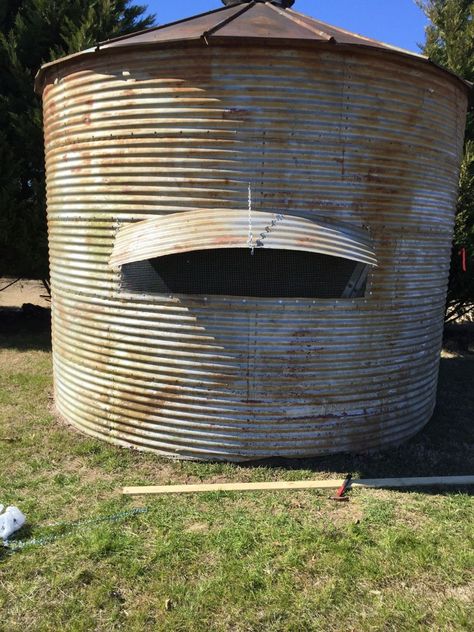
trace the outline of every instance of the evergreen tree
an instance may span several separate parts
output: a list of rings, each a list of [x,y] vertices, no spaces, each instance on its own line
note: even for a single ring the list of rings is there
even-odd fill
[[[447,321],[452,320],[465,314],[474,307],[474,114],[469,112],[467,124],[464,157],[461,169],[453,252],[447,310]],[[426,41],[423,50],[432,60],[472,82],[474,81],[474,0],[417,0],[431,22],[426,31]],[[464,248],[466,255],[467,271],[463,271],[463,258],[461,254]]]
[[[146,6],[132,4],[132,0],[0,0],[0,273],[28,277],[45,278],[47,274],[47,244],[45,210],[45,192],[41,100],[33,92],[34,77],[42,64],[62,56],[87,48],[100,41],[146,28],[154,24],[154,15],[145,16]]]

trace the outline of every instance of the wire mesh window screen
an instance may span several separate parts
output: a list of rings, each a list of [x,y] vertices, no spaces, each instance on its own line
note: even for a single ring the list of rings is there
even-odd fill
[[[154,294],[170,293],[179,294],[225,295],[251,297],[271,297],[334,298],[363,296],[365,292],[366,267],[347,259],[300,251],[260,248],[253,252],[245,248],[230,248],[187,252],[124,265],[122,269],[122,286],[126,291]]]

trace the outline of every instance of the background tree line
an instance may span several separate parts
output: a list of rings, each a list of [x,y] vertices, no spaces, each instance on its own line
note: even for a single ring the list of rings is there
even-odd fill
[[[474,131],[474,113],[469,111],[467,122],[465,141],[464,157],[461,168],[453,251],[446,317],[448,321],[463,315],[474,308]],[[474,0],[417,0],[430,21],[423,50],[432,60],[474,83]],[[461,253],[464,248],[467,271],[463,271],[463,258]]]
[[[42,63],[89,47],[99,41],[152,26],[155,16],[146,14],[146,6],[133,4],[133,0],[0,0],[0,273],[25,277],[44,278],[48,276],[44,168],[41,103],[33,91],[34,76]],[[462,163],[447,311],[448,320],[464,314],[474,306],[474,115],[469,113],[466,134],[464,158]],[[431,59],[469,80],[474,82],[474,0],[416,0],[430,20],[423,49]],[[460,253],[464,249],[468,272],[463,271],[463,259]]]
[[[34,78],[41,65],[53,59],[85,49],[100,41],[146,28],[154,24],[155,15],[145,15],[146,7],[134,4],[131,0],[0,0],[0,273],[19,277],[46,278],[48,274],[45,191],[45,176],[41,100],[34,92]]]

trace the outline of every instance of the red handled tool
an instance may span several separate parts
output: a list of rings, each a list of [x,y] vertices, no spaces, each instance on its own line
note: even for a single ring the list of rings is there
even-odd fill
[[[349,501],[349,497],[344,495],[349,485],[352,478],[352,474],[348,474],[342,484],[337,490],[335,495],[330,497],[330,499],[340,502],[344,502]]]

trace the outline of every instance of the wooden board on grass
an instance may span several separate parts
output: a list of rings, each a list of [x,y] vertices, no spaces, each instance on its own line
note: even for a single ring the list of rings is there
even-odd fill
[[[150,486],[123,487],[123,495],[139,495],[185,493],[196,493],[222,491],[254,491],[277,490],[326,489],[335,489],[340,487],[345,479],[329,479],[325,480],[280,481],[247,483],[237,483],[197,484]],[[387,478],[373,479],[352,479],[349,483],[347,489],[360,487],[369,488],[401,488],[427,486],[457,486],[474,485],[474,476],[446,476],[440,477]]]

